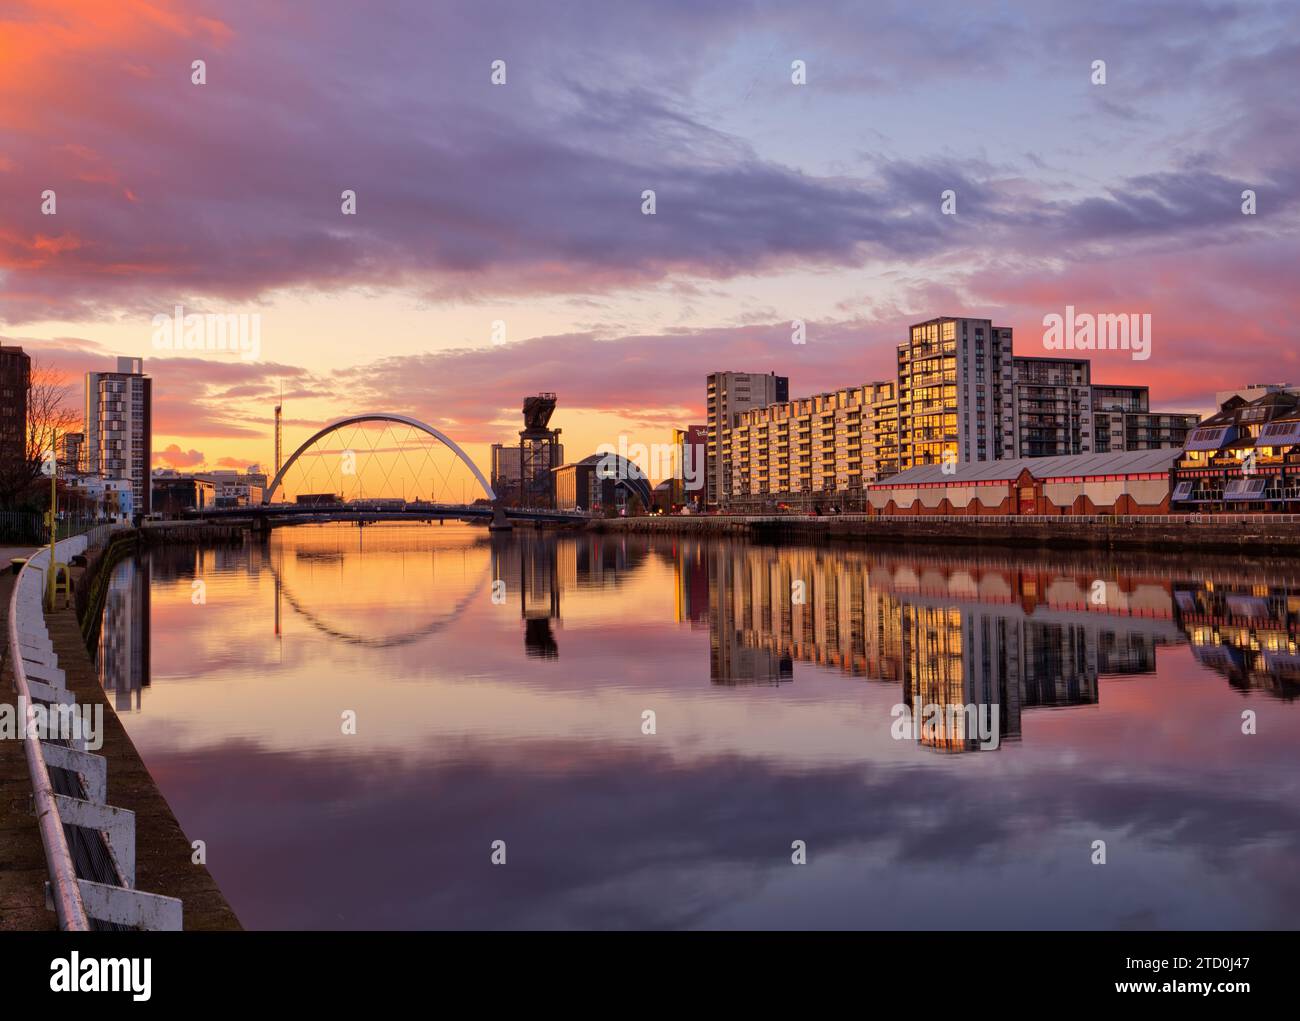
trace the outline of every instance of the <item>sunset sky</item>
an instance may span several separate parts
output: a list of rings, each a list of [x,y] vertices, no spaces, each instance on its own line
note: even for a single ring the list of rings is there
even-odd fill
[[[1296,322],[1300,307],[1300,5],[1214,2],[969,4],[832,2],[471,0],[378,3],[155,0],[0,0],[0,337],[74,377],[123,355],[143,356],[155,383],[155,463],[187,467],[270,463],[273,396],[284,385],[287,451],[328,420],[364,410],[402,411],[446,430],[487,470],[487,444],[516,439],[524,395],[556,390],[569,461],[625,434],[643,442],[666,442],[671,427],[703,420],[704,373],[720,369],[785,373],[795,396],[890,376],[908,323],[940,314],[983,316],[1015,328],[1017,354],[1044,354],[1042,318],[1071,304],[1082,311],[1152,313],[1153,356],[1139,363],[1119,351],[1094,355],[1094,381],[1150,384],[1156,408],[1209,411],[1214,390],[1249,382],[1300,382]],[[150,320],[180,304],[189,312],[260,313],[261,358],[156,352]],[[343,190],[357,192],[357,216],[341,214]],[[807,344],[791,344],[793,319],[807,321]],[[1242,215],[1243,190],[1257,192],[1257,215]],[[944,190],[956,191],[957,215],[940,213]],[[791,84],[793,60],[806,62],[807,85]],[[656,191],[656,215],[642,215],[643,190]],[[206,85],[192,84],[192,61],[206,61]],[[1106,61],[1106,85],[1091,83],[1093,61]],[[57,214],[42,215],[43,191],[56,192]],[[506,84],[491,83],[494,60],[506,61]],[[492,343],[493,321],[505,321],[505,343]]]

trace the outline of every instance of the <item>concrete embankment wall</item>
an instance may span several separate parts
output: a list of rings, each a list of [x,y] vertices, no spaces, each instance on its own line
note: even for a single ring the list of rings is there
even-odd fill
[[[717,515],[622,518],[593,521],[588,527],[598,531],[653,534],[660,533],[801,541],[884,542],[926,546],[943,545],[991,545],[1022,549],[1090,549],[1231,552],[1300,555],[1300,517],[1287,515],[1261,516],[1252,519],[1192,520],[1179,516],[1061,518],[1047,517],[941,519],[933,517],[799,516],[744,517]]]

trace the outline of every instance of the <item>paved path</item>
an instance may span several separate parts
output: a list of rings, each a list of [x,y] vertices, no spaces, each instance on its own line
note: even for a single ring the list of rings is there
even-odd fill
[[[55,914],[45,908],[44,889],[47,873],[43,849],[35,817],[31,811],[31,785],[23,743],[19,740],[0,739],[0,930],[50,930],[56,927]],[[30,549],[0,548],[0,621],[0,651],[3,655],[3,670],[0,679],[0,700],[16,712],[16,695],[13,690],[12,669],[8,654],[8,611],[15,577],[8,568],[10,558],[30,554]]]

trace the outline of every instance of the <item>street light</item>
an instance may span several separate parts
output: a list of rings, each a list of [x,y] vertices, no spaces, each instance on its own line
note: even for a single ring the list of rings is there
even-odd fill
[[[49,543],[49,556],[47,574],[47,606],[50,611],[54,610],[55,578],[55,549],[57,538],[57,430],[51,430],[51,445],[45,463],[48,467],[51,481],[49,519],[50,538]]]

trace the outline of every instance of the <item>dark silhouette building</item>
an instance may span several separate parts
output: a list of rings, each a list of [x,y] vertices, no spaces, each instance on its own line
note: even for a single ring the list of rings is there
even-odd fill
[[[21,347],[0,346],[0,468],[8,468],[22,462],[26,457],[26,431],[28,408],[28,393],[30,382],[30,358]]]

